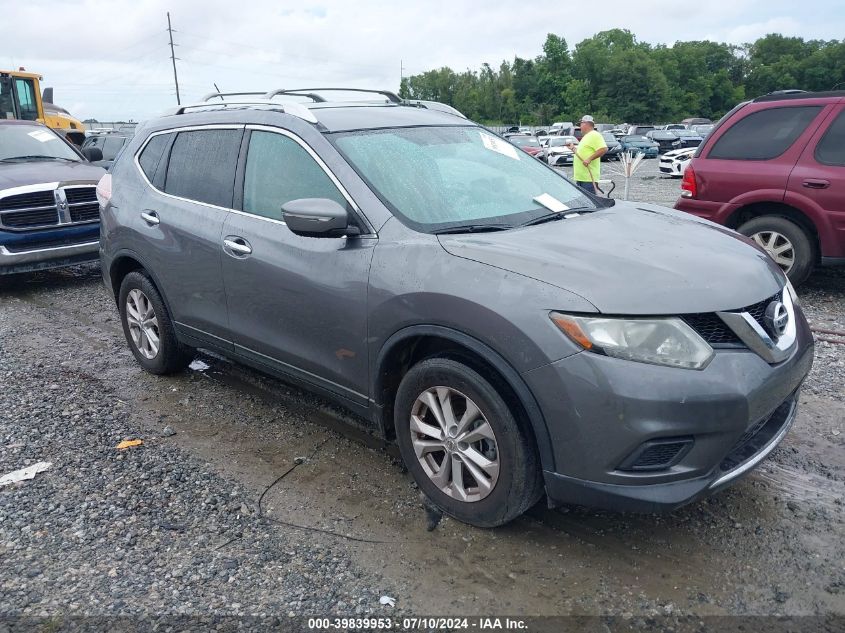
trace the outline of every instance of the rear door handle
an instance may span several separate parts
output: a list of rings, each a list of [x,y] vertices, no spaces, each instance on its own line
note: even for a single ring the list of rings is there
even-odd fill
[[[231,255],[242,258],[248,256],[252,253],[252,248],[248,241],[241,237],[237,236],[228,236],[223,239],[224,250]]]
[[[806,188],[817,189],[824,189],[829,187],[831,183],[827,180],[819,179],[808,179],[802,182],[802,186]]]
[[[155,226],[160,224],[160,219],[158,215],[155,211],[143,211],[140,215],[143,220],[150,226]]]

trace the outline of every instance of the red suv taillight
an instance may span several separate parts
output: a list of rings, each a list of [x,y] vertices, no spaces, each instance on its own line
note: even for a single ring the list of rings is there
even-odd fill
[[[681,185],[681,197],[686,198],[695,198],[697,194],[697,183],[694,168],[693,170],[692,163],[685,168]]]
[[[96,187],[96,196],[101,207],[105,207],[110,200],[112,192],[112,178],[110,173],[105,173],[101,178]]]

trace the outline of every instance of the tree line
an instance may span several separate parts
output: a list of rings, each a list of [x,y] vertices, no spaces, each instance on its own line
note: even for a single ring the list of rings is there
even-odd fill
[[[743,46],[709,41],[677,42],[671,46],[640,43],[629,30],[613,29],[599,33],[577,44],[571,52],[564,37],[548,33],[540,55],[532,59],[515,58],[512,62],[502,61],[497,69],[484,62],[480,69],[457,72],[447,66],[402,79],[400,97],[440,101],[453,106],[472,119],[489,125],[503,124],[548,125],[556,120],[575,121],[588,112],[601,122],[658,123],[677,121],[693,116],[717,119],[742,100],[782,89],[829,90],[836,86],[845,89],[845,40],[814,40],[771,34]]]

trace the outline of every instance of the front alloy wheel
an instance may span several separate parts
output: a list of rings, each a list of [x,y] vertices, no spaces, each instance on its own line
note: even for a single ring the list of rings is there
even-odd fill
[[[475,403],[463,393],[449,387],[437,386],[425,391],[416,398],[411,412],[410,425],[412,442],[417,459],[423,470],[431,480],[444,494],[464,502],[476,502],[488,496],[496,485],[499,474],[499,462],[497,441],[491,426]]]
[[[513,519],[537,502],[543,491],[540,465],[529,422],[521,417],[518,403],[504,381],[489,369],[482,369],[484,374],[456,359],[433,357],[418,362],[406,372],[396,393],[394,407],[394,427],[403,461],[424,495],[444,512],[464,522],[481,527],[499,526]]]

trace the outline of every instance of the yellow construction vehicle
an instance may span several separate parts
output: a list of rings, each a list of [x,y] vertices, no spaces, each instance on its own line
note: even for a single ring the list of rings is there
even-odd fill
[[[85,129],[83,123],[72,116],[64,109],[52,103],[52,88],[46,88],[42,96],[40,85],[42,77],[36,73],[30,73],[21,68],[17,71],[0,70],[0,119],[17,119],[38,121],[62,134],[70,141],[79,146],[85,139]]]

